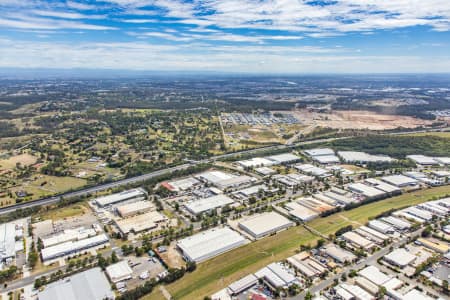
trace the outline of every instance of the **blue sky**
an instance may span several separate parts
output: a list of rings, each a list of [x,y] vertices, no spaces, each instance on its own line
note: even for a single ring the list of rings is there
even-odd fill
[[[291,73],[450,72],[450,0],[326,0],[322,1],[282,0],[112,0],[100,1],[78,0],[65,1],[53,0],[0,0],[0,67],[43,68],[81,68],[179,71],[202,71]]]

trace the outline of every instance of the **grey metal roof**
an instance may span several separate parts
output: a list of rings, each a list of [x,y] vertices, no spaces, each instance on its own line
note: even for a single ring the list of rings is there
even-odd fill
[[[76,274],[62,281],[58,281],[49,285],[41,292],[39,292],[38,297],[39,300],[77,300],[81,299],[86,300],[93,300],[114,299],[114,295],[105,275],[101,272],[100,268],[95,268]]]

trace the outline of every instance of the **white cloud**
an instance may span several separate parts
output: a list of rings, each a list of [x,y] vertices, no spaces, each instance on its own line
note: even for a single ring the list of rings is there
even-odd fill
[[[364,56],[357,53],[339,52],[339,50],[314,47],[231,46],[209,47],[193,44],[177,46],[167,46],[144,43],[89,43],[71,44],[48,42],[37,42],[15,41],[4,39],[0,41],[0,67],[59,68],[91,68],[94,61],[96,68],[114,69],[149,70],[171,70],[175,71],[204,70],[243,72],[293,73],[336,72],[348,73],[355,72],[446,72],[450,67],[450,57],[441,57],[437,58],[414,56]]]

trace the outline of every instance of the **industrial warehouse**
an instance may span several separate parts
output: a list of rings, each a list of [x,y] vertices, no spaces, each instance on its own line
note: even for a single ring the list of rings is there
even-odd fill
[[[186,260],[196,262],[201,262],[208,259],[248,243],[248,241],[238,233],[227,227],[215,228],[195,234],[195,235],[182,239],[177,242],[177,246],[181,251]]]
[[[185,203],[185,207],[190,213],[194,215],[198,215],[202,213],[207,212],[220,207],[234,203],[234,200],[227,196],[222,194],[218,195],[206,198],[195,200]]]
[[[138,199],[144,199],[147,197],[147,193],[142,189],[138,188],[139,189],[133,189],[110,195],[101,197],[94,199],[93,203],[94,202],[100,207],[105,207],[110,205],[115,204],[129,200]]]
[[[276,212],[269,212],[247,218],[239,222],[239,227],[247,233],[254,239],[259,239],[282,230],[289,228],[295,224]]]

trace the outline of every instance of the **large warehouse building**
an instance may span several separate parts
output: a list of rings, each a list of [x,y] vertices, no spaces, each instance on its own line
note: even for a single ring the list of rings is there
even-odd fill
[[[44,290],[38,293],[38,300],[78,300],[82,299],[85,300],[106,300],[114,299],[115,297],[113,292],[106,277],[99,267],[98,267],[70,276],[69,279],[57,281],[48,285]]]
[[[108,238],[105,233],[99,235],[84,239],[75,241],[70,241],[42,249],[41,252],[42,260],[45,261],[65,256],[72,255],[79,253],[88,249],[100,246],[105,244],[109,242]]]
[[[231,250],[247,243],[246,239],[236,232],[227,227],[222,228],[214,228],[177,241],[177,246],[182,252],[186,260],[196,262],[198,263]]]
[[[141,213],[143,213],[151,211],[155,209],[155,206],[149,201],[139,201],[131,203],[122,205],[117,207],[116,209],[119,215],[124,218],[127,217],[135,215]]]
[[[11,259],[15,257],[15,234],[16,232],[14,224],[10,223],[0,224],[0,262],[3,262],[7,260]]]
[[[196,215],[227,205],[234,203],[234,200],[223,194],[219,194],[219,195],[192,201],[186,203],[185,206],[188,211],[193,214]]]
[[[94,201],[98,206],[103,207],[119,203],[125,201],[135,199],[145,199],[147,196],[146,192],[142,189],[138,188],[139,189],[133,189],[110,195],[97,198]]]
[[[239,223],[239,227],[249,234],[255,239],[259,239],[271,234],[288,228],[294,225],[290,220],[279,214],[275,212],[269,212],[254,216],[240,222]]]
[[[116,225],[123,234],[127,234],[131,232],[137,233],[148,230],[156,228],[158,224],[164,222],[168,220],[168,218],[162,214],[156,211],[152,211],[143,214],[135,215],[135,216],[115,221]]]

